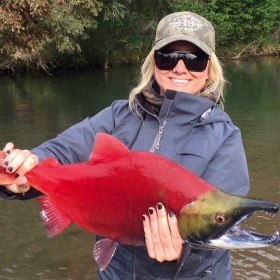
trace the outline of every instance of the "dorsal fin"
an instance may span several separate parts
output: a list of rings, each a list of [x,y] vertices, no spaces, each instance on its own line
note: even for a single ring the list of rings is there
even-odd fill
[[[89,160],[89,164],[94,164],[102,162],[105,160],[112,159],[124,156],[130,152],[130,150],[126,147],[122,143],[112,136],[108,134],[104,133],[98,133],[96,136],[95,141],[91,155]]]
[[[55,159],[53,158],[47,158],[45,159],[41,162],[42,167],[43,166],[48,167],[57,167],[62,165]]]

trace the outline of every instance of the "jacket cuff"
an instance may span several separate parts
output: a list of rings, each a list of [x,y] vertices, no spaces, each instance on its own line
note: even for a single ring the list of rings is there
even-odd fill
[[[41,195],[42,195],[42,193],[31,187],[26,193],[14,193],[7,189],[3,186],[0,186],[0,197],[1,197],[8,200],[26,200],[37,197]]]

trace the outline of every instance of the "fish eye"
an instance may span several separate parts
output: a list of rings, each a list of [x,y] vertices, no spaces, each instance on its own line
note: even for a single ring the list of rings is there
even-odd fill
[[[223,214],[219,213],[217,213],[215,218],[218,223],[224,223],[226,220],[225,216]]]

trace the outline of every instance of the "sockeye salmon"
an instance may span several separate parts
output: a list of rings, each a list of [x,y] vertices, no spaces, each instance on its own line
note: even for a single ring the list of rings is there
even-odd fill
[[[222,191],[198,177],[180,165],[162,156],[153,153],[142,151],[131,151],[115,138],[107,134],[99,133],[96,137],[93,150],[88,162],[75,164],[61,165],[54,159],[48,158],[25,175],[30,185],[48,197],[38,197],[41,207],[41,215],[49,236],[53,236],[61,232],[73,222],[79,226],[93,233],[106,237],[95,244],[93,253],[100,270],[104,270],[110,261],[118,243],[139,246],[144,245],[144,237],[143,226],[141,218],[148,208],[160,202],[164,205],[167,211],[173,211],[178,219],[178,228],[187,248],[212,249],[253,248],[279,244],[280,240],[278,232],[270,236],[266,236],[241,229],[238,225],[257,210],[263,210],[269,214],[274,215],[278,210],[278,206],[269,201],[231,195]],[[15,181],[14,175],[8,174],[4,168],[0,171],[0,184],[9,184]],[[181,265],[188,254],[188,250],[184,250],[175,274],[176,276]],[[2,153],[0,158],[4,159],[6,154]]]

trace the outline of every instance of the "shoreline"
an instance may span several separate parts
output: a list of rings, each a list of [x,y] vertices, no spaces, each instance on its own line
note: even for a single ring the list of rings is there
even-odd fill
[[[88,69],[94,72],[97,71],[110,71],[110,68],[114,68],[119,66],[128,65],[133,65],[138,63],[129,62],[122,64],[116,65],[112,65],[106,68],[100,67],[93,67],[87,64],[82,64],[78,66],[77,65],[69,66],[66,65],[57,67],[51,67],[46,70],[42,69],[33,69],[32,67],[28,68],[26,67],[22,67],[16,68],[12,70],[11,68],[7,69],[0,69],[0,78],[4,76],[14,76],[14,74],[17,74],[22,71],[32,71],[36,76],[36,72],[40,72],[42,71],[50,75],[53,73],[63,71],[74,70],[79,71],[84,69]],[[233,56],[230,52],[226,53],[225,52],[218,55],[218,58],[224,61],[231,61],[243,59],[255,59],[267,57],[280,57],[280,47],[276,48],[269,52],[268,51],[264,51],[252,54],[253,53],[247,53],[244,51],[245,49],[238,54]]]

